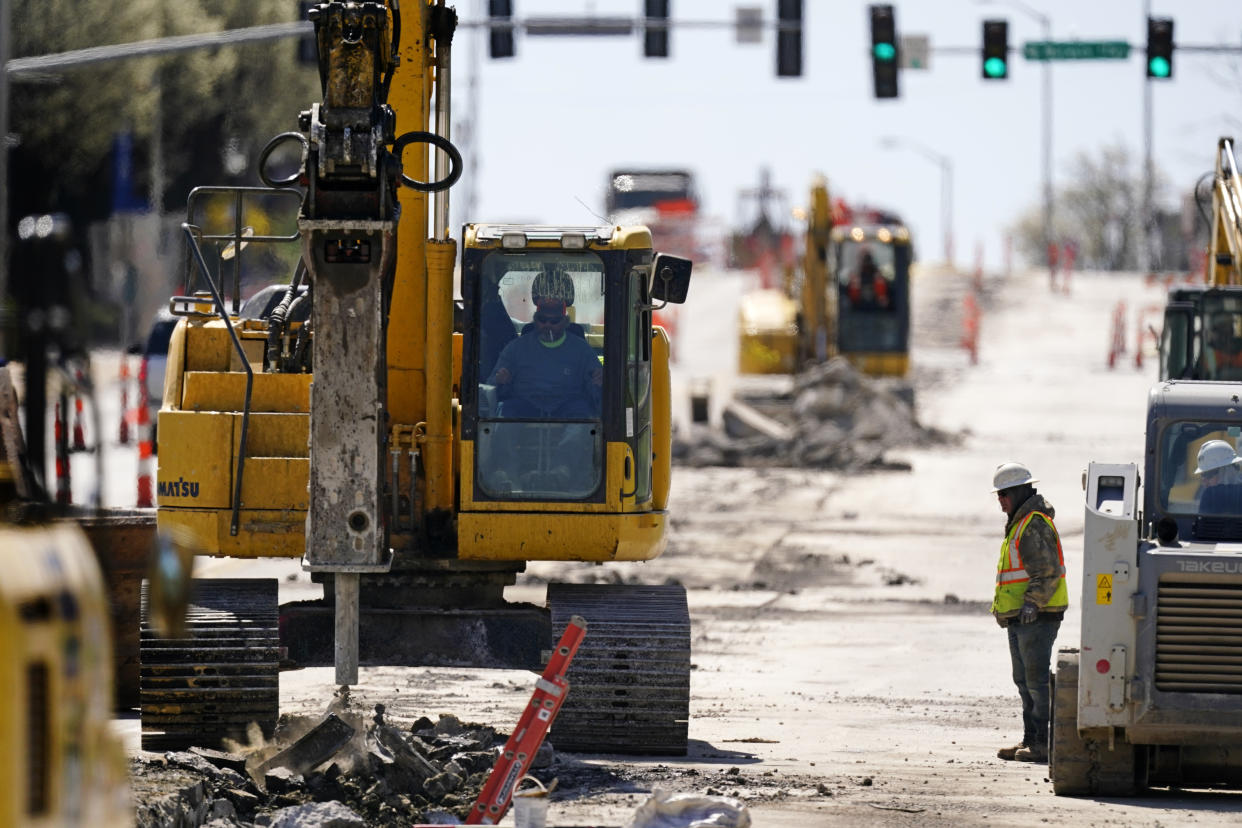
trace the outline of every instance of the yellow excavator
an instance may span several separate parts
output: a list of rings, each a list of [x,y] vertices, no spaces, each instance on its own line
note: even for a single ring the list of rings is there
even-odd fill
[[[1212,208],[1210,217],[1208,258],[1202,284],[1175,286],[1169,290],[1160,342],[1160,379],[1176,379],[1242,381],[1242,225],[1242,182],[1232,138],[1223,137],[1218,140],[1212,184]]]
[[[585,617],[590,631],[568,677],[574,687],[551,732],[558,749],[684,755],[689,705],[689,620],[683,587],[549,584],[546,606],[505,604],[502,592],[531,561],[643,561],[665,548],[671,468],[669,342],[651,312],[686,297],[692,263],[654,251],[646,227],[522,226],[470,222],[461,232],[460,301],[453,296],[457,245],[448,232],[448,192],[463,166],[449,135],[451,42],[457,15],[442,2],[380,3],[323,2],[312,8],[324,100],[301,115],[298,130],[275,137],[260,158],[265,188],[201,188],[192,193],[183,232],[192,269],[171,310],[183,317],[172,334],[159,424],[158,526],[191,532],[210,556],[298,558],[324,586],[325,600],[280,606],[272,580],[199,582],[187,639],[144,639],[142,707],[145,744],[209,743],[256,722],[269,731],[276,722],[281,649],[300,664],[335,664],[338,684],[356,683],[359,665],[454,664],[537,669],[571,616]],[[518,388],[519,363],[534,354],[571,358],[584,377],[572,404],[544,386],[570,369],[534,369],[536,393]],[[287,259],[290,246],[300,264],[288,282],[245,298],[238,294],[245,268]],[[277,176],[282,152],[292,148],[302,161],[295,172]]]
[[[739,313],[739,372],[745,374],[792,374],[811,364],[818,364],[837,354],[847,357],[861,372],[875,376],[906,376],[909,365],[910,279],[912,256],[909,230],[891,214],[870,210],[855,210],[831,204],[826,180],[820,175],[812,182],[800,274],[787,274],[782,287],[751,292],[743,297]]]

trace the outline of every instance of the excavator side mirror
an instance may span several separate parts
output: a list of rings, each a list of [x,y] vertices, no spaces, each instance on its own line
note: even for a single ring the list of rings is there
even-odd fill
[[[693,263],[688,259],[666,254],[657,254],[654,263],[651,293],[652,299],[680,305],[686,301]]]

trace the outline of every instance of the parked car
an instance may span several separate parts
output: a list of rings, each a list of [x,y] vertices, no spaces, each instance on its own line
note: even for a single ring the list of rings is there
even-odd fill
[[[158,412],[162,404],[167,356],[172,332],[179,319],[165,307],[157,312],[141,351],[142,361],[139,371],[139,380],[143,387],[140,393],[146,398],[142,401],[147,407],[151,432],[152,451],[157,451],[157,430]],[[143,440],[141,433],[137,439]]]

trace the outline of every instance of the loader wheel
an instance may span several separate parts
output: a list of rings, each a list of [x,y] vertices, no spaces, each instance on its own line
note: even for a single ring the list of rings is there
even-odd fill
[[[195,579],[187,619],[186,639],[161,639],[148,620],[145,582],[140,647],[141,748],[153,751],[175,750],[193,746],[218,748],[225,736],[246,743],[248,724],[256,722],[266,737],[272,734],[279,713],[279,644],[277,580],[273,579]]]
[[[1063,650],[1058,653],[1056,673],[1051,680],[1052,715],[1050,733],[1049,769],[1055,795],[1068,796],[1091,795],[1118,796],[1131,796],[1137,791],[1135,771],[1135,748],[1122,737],[1116,737],[1113,749],[1109,749],[1106,730],[1085,738],[1079,733],[1077,723],[1079,656],[1076,650]]]
[[[558,640],[572,615],[579,615],[587,621],[586,635],[567,673],[569,688],[566,700],[553,723],[549,739],[555,749],[569,752],[683,756],[687,754],[690,669],[690,625],[685,590],[680,586],[548,584],[547,602],[551,613],[554,640]]]

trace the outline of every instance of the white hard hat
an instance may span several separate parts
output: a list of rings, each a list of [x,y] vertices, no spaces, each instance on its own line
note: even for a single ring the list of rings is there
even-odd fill
[[[1030,471],[1025,465],[1015,462],[1006,462],[998,466],[994,472],[993,481],[994,487],[991,491],[996,492],[1009,488],[1026,484],[1032,484],[1038,482],[1032,475]]]
[[[1233,447],[1224,440],[1214,439],[1203,443],[1198,453],[1198,466],[1193,473],[1198,475],[1232,465],[1242,463],[1242,458],[1238,457]]]

